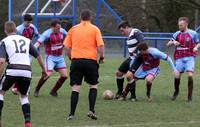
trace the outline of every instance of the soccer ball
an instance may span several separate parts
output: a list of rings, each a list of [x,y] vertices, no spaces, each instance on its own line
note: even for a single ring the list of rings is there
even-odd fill
[[[114,95],[112,91],[110,90],[105,90],[103,93],[103,98],[106,100],[112,100],[114,97]]]

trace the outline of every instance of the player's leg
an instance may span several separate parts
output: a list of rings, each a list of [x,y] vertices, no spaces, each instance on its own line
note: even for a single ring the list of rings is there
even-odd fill
[[[188,76],[188,102],[191,102],[192,100],[193,86],[193,72],[187,72]]]
[[[58,94],[57,95],[57,90],[61,87],[67,78],[67,69],[59,69],[58,71],[60,74],[60,76],[56,83],[52,89],[50,93],[50,95],[55,96],[55,98]]]
[[[48,77],[44,77],[44,75],[41,75],[41,76],[36,87],[35,86],[34,96],[37,97],[39,96],[39,92],[44,83],[45,83],[50,76],[51,75],[52,75],[55,64],[52,59],[52,56],[45,56],[45,67],[47,71]]]
[[[0,127],[2,126],[1,123],[2,116],[2,112],[4,101],[4,97],[5,91],[1,90],[0,91]]]
[[[82,83],[83,75],[82,68],[81,64],[82,64],[80,60],[72,60],[70,70],[70,84],[72,89],[71,96],[70,108],[70,112],[67,118],[67,120],[73,120],[74,118],[75,113],[79,97],[80,87],[80,86]]]
[[[11,90],[14,95],[18,95],[19,91],[18,90],[18,85],[15,83],[12,87],[12,89]]]
[[[175,62],[175,66],[177,70],[177,73],[175,74],[174,83],[174,92],[172,97],[171,100],[176,100],[177,97],[179,93],[179,89],[181,77],[181,73],[184,72],[185,68],[184,70],[184,66],[183,59],[177,59]]]
[[[131,60],[129,57],[128,59],[127,59],[121,64],[116,73],[116,75],[117,89],[118,89],[116,94],[115,99],[119,99],[122,95],[124,80],[124,76],[123,78],[124,74],[126,74],[129,69],[129,64]]]
[[[122,94],[123,89],[124,77],[123,78],[124,73],[118,70],[117,69],[116,75],[117,89],[116,96],[115,94],[115,99],[118,99]]]
[[[3,76],[0,83],[1,86],[0,87],[1,88],[0,91],[0,126],[1,126],[2,112],[4,101],[4,95],[7,90],[9,90],[9,87],[10,89],[15,82],[15,78],[10,76]]]
[[[132,101],[137,101],[136,94],[136,77],[135,79],[134,74],[139,67],[141,66],[142,62],[142,57],[137,56],[137,57],[132,58],[131,62],[130,63],[130,68],[128,72],[127,73],[126,78],[127,76],[127,80],[128,82],[127,87],[129,87],[128,90],[129,89],[131,94],[130,99]],[[127,88],[125,88],[126,91]]]
[[[55,96],[55,98],[58,94],[57,95],[57,90],[61,87],[67,78],[67,71],[65,61],[63,56],[61,57],[57,57],[55,68],[58,72],[59,72],[60,76],[56,83],[52,89],[50,93],[50,95]]]
[[[12,89],[11,90],[14,95],[18,95],[19,94],[18,85],[15,83],[12,87]],[[32,56],[30,55],[29,54],[30,64],[32,64]]]
[[[24,118],[25,123],[24,121],[24,123],[25,127],[30,127],[32,126],[31,121],[31,109],[28,97],[28,95],[30,88],[30,83],[31,79],[29,78],[18,78],[17,82],[19,85],[18,84],[19,91],[20,93],[19,98],[21,105]]]
[[[123,92],[123,96],[125,99],[127,95],[130,90],[131,94],[130,100],[135,101],[137,101],[136,96],[136,92],[135,94],[136,88],[136,83],[135,85],[136,80],[133,73],[130,71],[128,71],[126,75],[126,76],[128,83]]]
[[[95,119],[96,121],[97,117],[95,113],[95,107],[97,95],[97,85],[90,85],[89,96],[88,94],[89,104],[89,108],[88,117],[92,118],[90,119]]]
[[[148,101],[152,101],[151,90],[153,79],[155,78],[153,74],[148,74],[145,79],[146,81],[146,94]]]
[[[193,74],[195,65],[195,61],[194,57],[188,57],[188,61],[186,63],[186,70],[188,77],[188,102],[191,102],[192,100],[193,86]]]
[[[85,62],[83,66],[84,66],[84,70],[85,70],[84,72],[85,80],[89,85],[90,83],[89,88],[89,92],[88,96],[89,104],[89,108],[88,117],[90,117],[92,119],[96,120],[97,118],[95,111],[95,107],[97,95],[97,87],[99,75],[98,70],[99,66],[96,61],[92,60],[89,60],[85,61]]]
[[[160,72],[160,68],[158,67],[156,68],[154,68],[144,72],[146,72],[145,81],[146,79],[146,94],[148,101],[152,101],[151,90],[152,85],[153,81],[155,78]]]

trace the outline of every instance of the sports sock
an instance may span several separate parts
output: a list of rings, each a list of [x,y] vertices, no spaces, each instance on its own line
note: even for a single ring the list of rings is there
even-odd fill
[[[117,77],[116,81],[117,83],[118,92],[116,93],[121,94],[122,94],[123,89],[124,77]]]
[[[25,123],[30,122],[31,121],[31,117],[30,104],[28,103],[23,105],[22,104],[22,109],[25,121]]]
[[[193,77],[188,77],[188,99],[192,99],[193,85]]]
[[[63,84],[67,78],[68,77],[60,77],[56,83],[51,91],[54,92],[56,92]]]
[[[95,88],[91,88],[89,91],[88,100],[89,98],[89,110],[93,112],[94,114],[95,111],[94,110],[96,101],[97,93],[97,89]]]
[[[146,84],[147,92],[146,94],[148,98],[152,95],[150,95],[151,93],[151,89],[152,83],[151,82],[147,82]]]
[[[123,95],[125,98],[128,94],[130,90],[130,88],[129,84],[127,84],[123,92]]]
[[[136,84],[134,80],[133,82],[129,84],[130,88],[131,98],[136,98]]]
[[[45,79],[44,78],[42,75],[35,89],[35,91],[39,91],[40,89],[49,77]]]
[[[72,90],[71,97],[71,108],[70,106],[71,110],[70,108],[70,114],[68,115],[74,115],[75,113],[75,112],[77,105],[79,96],[79,92],[73,91]]]
[[[0,100],[0,121],[1,119],[2,111],[4,102],[2,101],[4,100]]]
[[[175,78],[174,82],[175,94],[178,94],[179,92],[180,79],[181,78]]]

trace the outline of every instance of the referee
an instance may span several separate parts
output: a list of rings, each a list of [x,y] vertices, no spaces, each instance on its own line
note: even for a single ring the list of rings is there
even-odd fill
[[[71,97],[71,107],[69,115],[67,119],[67,120],[71,120],[74,119],[75,112],[78,101],[80,89],[82,82],[83,77],[84,81],[89,84],[89,88],[90,88],[88,97],[89,101],[89,110],[88,117],[95,120],[97,119],[94,108],[95,108],[95,104],[97,95],[97,87],[99,75],[98,70],[100,62],[101,63],[103,63],[104,55],[104,44],[100,30],[94,25],[90,23],[91,19],[91,16],[89,10],[83,10],[81,13],[81,22],[75,26],[70,29],[67,36],[64,41],[64,46],[66,47],[68,54],[69,59],[71,59],[70,74],[70,84],[72,88]],[[97,63],[98,56],[99,54],[99,59]]]

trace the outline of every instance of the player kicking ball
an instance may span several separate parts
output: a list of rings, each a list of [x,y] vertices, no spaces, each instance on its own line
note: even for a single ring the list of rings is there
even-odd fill
[[[130,71],[129,70],[126,76],[129,82],[133,82],[139,79],[145,79],[146,81],[146,93],[147,99],[148,101],[152,101],[151,93],[151,89],[153,81],[158,74],[159,74],[160,70],[159,66],[160,62],[160,59],[167,61],[171,67],[175,74],[177,71],[173,63],[171,58],[166,54],[155,48],[150,47],[145,43],[140,43],[137,47],[138,52],[140,57],[142,57],[143,61],[141,65],[137,70],[135,73],[133,73]],[[127,93],[126,88],[123,92],[123,93]],[[124,99],[126,96],[126,94],[124,94]]]

